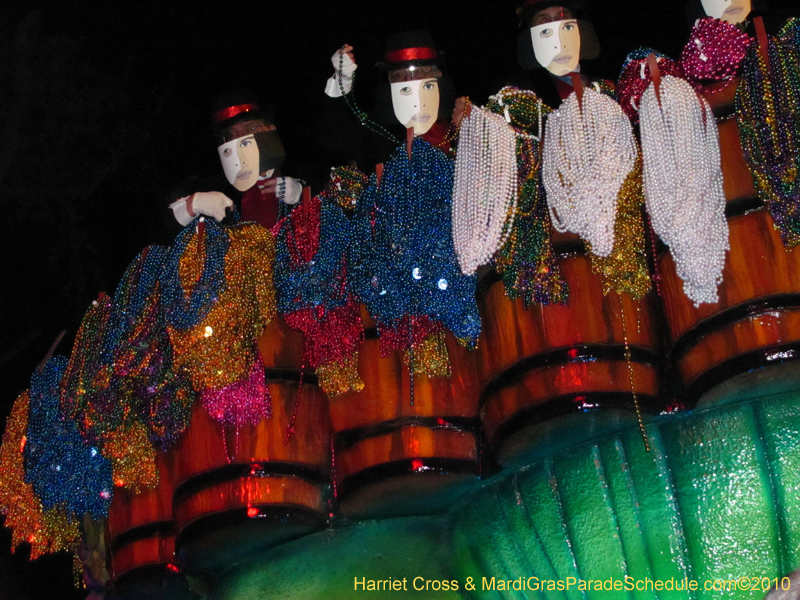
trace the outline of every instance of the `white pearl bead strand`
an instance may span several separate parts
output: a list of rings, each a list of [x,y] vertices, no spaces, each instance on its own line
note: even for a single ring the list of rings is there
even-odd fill
[[[506,240],[512,228],[518,196],[518,180],[516,150],[516,133],[501,115],[473,106],[470,115],[462,121],[455,167],[452,213],[452,226],[454,246],[462,272],[466,275],[473,275],[479,266],[489,263],[496,252]]]
[[[630,121],[618,104],[608,96],[587,87],[580,104],[574,91],[548,119],[545,128],[542,175],[553,225],[560,232],[571,231],[592,244],[592,250],[597,256],[605,257],[612,253],[618,194],[625,180],[634,167],[638,152]]]
[[[677,273],[684,283],[684,292],[696,305],[718,302],[717,286],[721,283],[726,251],[729,247],[729,233],[726,219],[718,133],[713,113],[708,103],[697,95],[687,81],[667,75],[661,79],[660,104],[652,83],[645,91],[640,105],[640,120],[643,162],[643,186],[646,205],[654,230],[669,247],[675,261]]]

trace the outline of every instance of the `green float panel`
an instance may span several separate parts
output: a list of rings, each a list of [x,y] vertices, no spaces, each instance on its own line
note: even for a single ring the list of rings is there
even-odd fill
[[[645,451],[641,433],[635,428],[563,450],[512,473],[501,474],[464,498],[451,512],[453,544],[451,560],[453,576],[460,581],[470,576],[481,585],[468,598],[715,600],[764,598],[767,579],[773,581],[800,565],[800,394],[794,392],[735,403],[721,403],[692,413],[662,417],[646,427],[650,451]],[[541,585],[542,580],[591,582],[592,589],[580,589],[577,582],[565,589],[512,589],[520,580]],[[657,589],[656,581],[673,589]],[[725,588],[713,580],[726,580]]]

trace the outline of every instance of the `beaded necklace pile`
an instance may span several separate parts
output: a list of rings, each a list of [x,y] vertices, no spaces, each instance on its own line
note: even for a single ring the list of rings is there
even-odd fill
[[[505,293],[511,299],[522,298],[524,308],[535,302],[547,305],[552,302],[565,304],[568,294],[568,286],[562,276],[559,264],[551,242],[551,223],[541,179],[541,134],[543,121],[552,111],[533,92],[506,86],[490,98],[485,108],[504,117],[516,132],[516,153],[518,198],[515,217],[506,243],[496,254],[495,263],[502,274]]]
[[[650,48],[640,48],[628,54],[621,69],[617,84],[617,97],[619,104],[634,124],[639,124],[639,108],[643,93],[652,80],[652,75],[646,58],[651,54],[655,55],[661,75],[672,75],[676,77],[685,77],[682,65],[672,60],[665,55]]]
[[[459,148],[455,164],[452,210],[453,241],[462,271],[465,275],[473,275],[479,266],[488,263],[506,240],[513,225],[517,201],[516,134],[503,117],[473,105],[471,113],[462,120],[459,138]]]
[[[351,245],[349,274],[352,288],[366,305],[378,325],[382,354],[386,355],[399,345],[409,350],[420,340],[419,330],[434,334],[441,325],[450,330],[463,345],[475,345],[480,331],[480,319],[475,298],[476,277],[461,274],[453,245],[450,216],[453,179],[453,164],[443,153],[420,138],[414,138],[410,161],[404,146],[399,148],[386,165],[379,185],[374,174],[359,201],[353,221],[353,241]],[[419,365],[411,356],[412,372]]]
[[[785,247],[790,248],[800,244],[800,178],[797,173],[800,166],[800,116],[797,111],[800,104],[800,65],[798,61],[796,23],[789,22],[778,38],[769,38],[766,61],[757,43],[751,46],[744,61],[741,82],[736,95],[739,131],[743,150],[759,196],[768,207]]]
[[[26,477],[45,510],[56,508],[63,509],[69,518],[79,517],[90,512],[94,518],[106,517],[112,494],[112,479],[111,466],[97,448],[85,443],[74,421],[62,413],[59,406],[60,386],[69,362],[65,357],[57,356],[50,359],[41,370],[35,370],[31,378],[30,393],[30,409],[27,433],[27,441],[24,448]]]
[[[4,526],[11,529],[11,547],[13,551],[22,541],[30,544],[30,560],[35,559],[44,554],[63,550],[74,551],[80,540],[80,535],[77,520],[67,518],[63,507],[58,507],[45,511],[31,484],[25,480],[24,452],[27,442],[28,421],[30,406],[29,392],[21,393],[15,402],[7,422],[0,447],[0,511],[5,517]]]
[[[110,321],[111,334],[106,338],[115,345],[104,350],[104,354],[111,357],[114,369],[109,387],[116,396],[118,409],[126,411],[126,417],[139,420],[146,426],[150,441],[162,450],[169,448],[188,425],[194,395],[184,374],[173,370],[173,352],[167,333],[164,315],[160,309],[160,278],[169,249],[159,246],[150,246],[137,256],[127,269],[115,292]]]
[[[690,37],[681,54],[680,61],[686,79],[697,88],[710,82],[731,80],[737,75],[748,48],[753,43],[753,38],[732,24],[715,18],[708,17],[698,20],[693,26]]]
[[[261,361],[256,342],[275,314],[275,298],[272,277],[272,265],[274,261],[274,241],[269,231],[254,223],[241,223],[222,228],[214,219],[207,219],[202,236],[194,222],[180,234],[166,261],[163,298],[169,336],[175,351],[175,367],[186,370],[194,390],[200,393],[204,406],[227,407],[210,413],[212,417],[223,423],[237,426],[252,422],[256,412],[265,417],[270,413],[269,399],[260,386],[248,386],[240,383],[252,379],[256,362]],[[229,401],[220,401],[219,392],[229,395]]]
[[[591,244],[593,253],[604,258],[611,253],[614,243],[614,226],[616,217],[617,197],[624,182],[634,168],[638,153],[630,121],[615,101],[603,94],[587,88],[580,103],[574,91],[548,119],[545,134],[542,175],[553,225],[560,232],[569,231],[575,233]]]
[[[661,82],[659,99],[653,84],[644,92],[640,111],[642,148],[644,165],[644,194],[653,229],[669,247],[675,261],[677,273],[684,283],[684,292],[696,304],[717,302],[717,287],[721,281],[728,241],[728,226],[725,217],[725,197],[723,192],[718,133],[712,111],[707,102],[698,96],[687,81],[666,75]]]
[[[365,175],[353,169],[340,168],[332,171],[331,178],[325,191],[294,209],[278,235],[275,268],[275,282],[279,309],[290,326],[304,333],[304,360],[317,371],[320,386],[330,396],[364,388],[357,371],[358,348],[363,335],[359,304],[349,290],[347,282],[347,250],[351,242],[351,228],[344,207],[351,208],[368,181]]]

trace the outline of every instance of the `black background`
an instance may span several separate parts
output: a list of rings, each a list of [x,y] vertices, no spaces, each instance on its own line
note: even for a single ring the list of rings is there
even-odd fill
[[[4,2],[0,12],[0,389],[0,422],[4,422],[18,393],[27,387],[29,375],[62,328],[68,332],[58,351],[67,354],[84,311],[101,290],[112,293],[127,264],[146,244],[165,240],[164,211],[165,196],[187,175],[216,173],[220,168],[208,128],[209,95],[230,89],[248,88],[275,106],[275,119],[289,156],[315,169],[326,170],[314,149],[325,80],[333,73],[329,56],[346,41],[354,46],[359,65],[357,91],[367,106],[376,80],[374,63],[381,59],[386,34],[414,28],[428,28],[446,57],[457,92],[481,103],[493,92],[493,81],[516,70],[517,0],[495,0],[479,3],[432,0],[386,3],[351,0],[334,2],[183,3],[166,5],[114,2],[95,7],[65,3],[54,9],[29,3]],[[593,73],[615,80],[626,53],[640,46],[651,46],[676,58],[688,35],[682,0],[588,0],[587,7],[601,42],[603,54]],[[71,587],[70,562],[64,556],[46,557],[29,564],[25,547],[10,555],[8,531],[0,528],[0,599],[34,598],[40,600],[84,597]],[[785,14],[798,14],[796,0],[773,0],[773,32]]]

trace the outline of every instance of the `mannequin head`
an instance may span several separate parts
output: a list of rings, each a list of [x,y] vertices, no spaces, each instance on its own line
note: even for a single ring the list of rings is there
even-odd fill
[[[701,0],[701,4],[706,15],[735,25],[744,21],[749,15],[752,9],[751,0]]]
[[[438,64],[438,54],[428,33],[423,31],[414,31],[392,36],[388,39],[385,60],[388,70],[392,102],[394,113],[398,121],[407,128],[413,129],[416,135],[422,135],[430,130],[438,119],[440,102],[439,83],[442,73]]]
[[[534,54],[538,63],[554,75],[563,76],[575,71],[579,64],[581,41],[578,20],[570,18],[556,21],[548,21],[535,26],[530,29]]]
[[[257,102],[240,93],[239,98],[225,100],[212,116],[217,142],[218,154],[226,177],[230,184],[238,190],[244,192],[255,185],[260,175],[276,169],[283,163],[285,152],[269,112],[261,110]]]
[[[577,70],[580,61],[594,59],[599,56],[599,43],[593,27],[586,17],[580,0],[526,0],[525,4],[517,10],[523,30],[518,39],[518,60],[523,69],[544,68],[554,75],[563,76]]]

